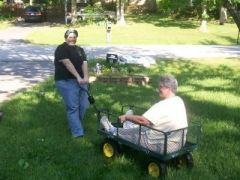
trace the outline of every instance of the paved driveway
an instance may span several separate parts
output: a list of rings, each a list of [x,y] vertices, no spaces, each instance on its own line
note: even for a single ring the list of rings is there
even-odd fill
[[[13,27],[6,29],[0,31],[0,44],[1,42],[0,51],[0,103],[7,99],[17,92],[25,89],[39,82],[43,81],[53,74],[53,64],[48,55],[44,54],[52,54],[53,50],[46,46],[36,46],[24,43],[24,39],[26,34],[38,28],[37,23],[36,25],[32,24],[32,27],[27,26],[19,26]]]
[[[9,28],[4,30],[0,30],[0,44],[1,42],[0,51],[0,103],[8,98],[16,92],[23,90],[32,85],[44,80],[53,74],[54,69],[53,62],[53,53],[56,47],[57,46],[36,45],[32,45],[24,43],[24,39],[26,34],[33,31],[38,28],[38,25],[32,24],[30,28],[29,25],[23,25]],[[191,59],[205,57],[240,57],[240,46],[216,46],[194,45],[159,45],[157,46],[88,46],[84,47],[89,58],[93,58],[100,57],[105,58],[107,53],[112,52],[125,55],[145,56],[154,58],[158,57],[165,58],[189,58]]]

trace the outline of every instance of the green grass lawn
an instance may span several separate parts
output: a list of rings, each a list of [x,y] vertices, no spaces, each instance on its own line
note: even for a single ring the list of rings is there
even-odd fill
[[[3,29],[4,29],[10,26],[10,23],[7,21],[1,20],[0,18],[0,30]]]
[[[100,147],[102,139],[97,133],[97,123],[93,108],[89,109],[85,117],[84,126],[86,130],[86,136],[81,139],[73,139],[68,129],[64,107],[60,97],[56,90],[52,79],[25,92],[18,94],[9,101],[2,104],[1,107],[5,113],[4,117],[0,124],[0,179],[35,179],[62,179],[66,180],[81,179],[151,179],[144,170],[144,165],[146,156],[131,150],[119,157],[111,161],[104,159]],[[156,65],[150,68],[132,67],[132,74],[143,74],[152,77],[151,85],[144,86],[96,83],[91,84],[91,90],[96,99],[96,106],[108,108],[116,112],[120,111],[121,104],[133,103],[147,109],[153,102],[157,102],[159,98],[155,87],[160,74],[170,73],[175,75],[179,82],[179,95],[185,100],[189,121],[201,123],[203,129],[203,133],[199,149],[193,152],[195,166],[190,172],[185,169],[177,170],[171,167],[168,168],[168,179],[217,179],[237,179],[240,175],[240,140],[239,124],[240,104],[240,61],[236,59],[206,60],[199,59],[194,61],[184,60],[169,60],[159,59]],[[39,91],[45,91],[45,96],[40,96]]]
[[[236,25],[232,23],[227,23],[223,26],[221,26],[216,22],[208,22],[208,32],[204,33],[199,31],[200,23],[199,21],[173,20],[171,19],[161,18],[157,16],[146,16],[142,17],[135,16],[133,17],[127,17],[127,25],[123,27],[124,26],[112,25],[111,41],[111,45],[143,45],[166,44],[204,44],[208,45],[212,44],[229,45],[236,44],[237,34],[238,36],[238,30]],[[106,44],[106,34],[105,25],[103,21],[97,25],[80,25],[75,27],[79,32],[79,36],[78,43],[84,45],[102,45]],[[49,27],[45,27],[38,31],[32,33],[26,38],[29,42],[37,44],[58,44],[64,41],[63,35],[67,28],[66,26],[53,26]]]

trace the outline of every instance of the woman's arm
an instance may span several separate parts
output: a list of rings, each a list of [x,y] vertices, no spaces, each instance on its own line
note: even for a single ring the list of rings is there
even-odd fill
[[[84,61],[82,65],[82,69],[84,78],[83,79],[85,83],[88,83],[89,81],[88,69],[88,65],[87,61]]]
[[[61,60],[61,61],[70,73],[74,75],[76,78],[79,84],[81,84],[85,82],[80,76],[79,74],[72,63],[69,59],[65,59]]]

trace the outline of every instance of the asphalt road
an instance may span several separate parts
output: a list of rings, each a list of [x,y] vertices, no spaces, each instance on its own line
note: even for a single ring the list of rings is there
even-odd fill
[[[25,43],[24,39],[26,35],[42,26],[41,24],[22,24],[17,26],[2,30],[0,30],[0,44],[1,42],[0,51],[0,103],[8,99],[17,92],[21,91],[39,82],[43,81],[53,74],[54,70],[53,61],[53,53],[56,47],[57,46],[37,45],[33,45]],[[89,59],[100,57],[105,58],[107,53],[115,53],[123,55],[157,58],[157,57],[164,58],[186,58],[190,59],[208,57],[212,58],[229,57],[240,57],[240,46],[226,46],[192,45],[168,45],[146,46],[112,46],[107,45],[103,46],[88,46],[84,47]]]

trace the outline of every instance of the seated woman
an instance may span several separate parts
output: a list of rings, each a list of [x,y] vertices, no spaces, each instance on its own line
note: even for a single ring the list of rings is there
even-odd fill
[[[140,145],[149,149],[150,150],[162,153],[164,152],[164,141],[165,137],[162,132],[168,132],[188,127],[188,125],[185,106],[183,101],[180,97],[176,95],[178,84],[176,79],[171,75],[165,75],[160,77],[158,89],[159,90],[159,94],[162,99],[151,107],[142,115],[135,115],[127,114],[119,116],[120,121],[123,123],[129,120],[135,123],[142,124],[141,133],[139,133],[139,127],[127,128],[118,128],[118,136],[131,142],[137,145],[140,141]],[[173,152],[179,150],[185,142],[186,136],[186,131],[177,131],[169,134],[167,141],[167,152]],[[103,116],[100,121],[101,124],[107,132],[111,133],[115,136],[117,132],[117,128],[112,125],[108,120],[106,116]],[[141,134],[141,139],[139,135],[139,134]]]

